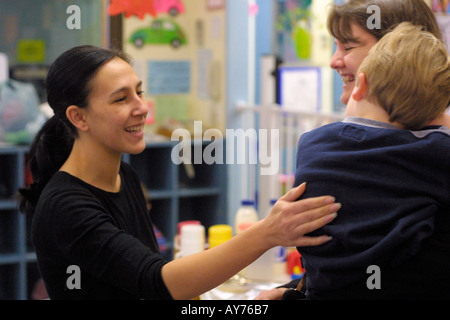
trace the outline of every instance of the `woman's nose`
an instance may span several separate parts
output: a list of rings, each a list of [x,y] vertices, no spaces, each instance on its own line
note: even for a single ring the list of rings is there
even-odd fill
[[[332,69],[336,69],[343,68],[344,66],[343,58],[343,54],[339,51],[341,50],[336,49],[330,61],[330,66]]]
[[[146,99],[143,97],[139,97],[139,99],[137,99],[133,114],[133,115],[138,116],[142,116],[146,117],[149,111],[149,108]]]

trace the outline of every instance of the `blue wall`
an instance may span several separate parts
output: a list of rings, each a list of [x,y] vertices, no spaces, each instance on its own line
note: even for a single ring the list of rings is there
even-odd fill
[[[227,90],[226,117],[227,121],[226,126],[227,129],[237,129],[242,127],[237,112],[235,112],[235,106],[238,101],[247,101],[247,41],[248,43],[247,34],[248,30],[247,17],[247,3],[243,1],[227,1],[227,61],[227,67],[226,86]],[[240,166],[236,165],[227,165],[228,183],[228,223],[233,226],[234,214],[239,209],[240,195],[240,174],[241,176]]]
[[[235,109],[236,105],[239,101],[244,102],[248,102],[248,77],[247,73],[248,65],[248,2],[242,0],[227,1],[227,100],[226,104],[227,110],[227,129],[238,129],[243,127],[238,114]],[[268,0],[258,0],[259,11],[256,19],[255,76],[255,103],[259,104],[260,88],[260,75],[259,58],[263,55],[272,53],[273,48],[272,44],[274,31],[273,19],[274,9],[274,1]],[[228,165],[228,223],[233,224],[235,214],[240,205],[241,197],[241,169],[239,164]]]

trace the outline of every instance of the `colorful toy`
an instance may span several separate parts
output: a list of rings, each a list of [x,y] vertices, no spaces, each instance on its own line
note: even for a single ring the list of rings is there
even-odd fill
[[[133,33],[129,39],[129,42],[134,44],[136,47],[140,48],[144,46],[144,44],[170,44],[173,48],[177,48],[186,43],[187,41],[183,31],[175,22],[169,19],[158,18],[154,20],[149,28],[145,28],[139,29]]]

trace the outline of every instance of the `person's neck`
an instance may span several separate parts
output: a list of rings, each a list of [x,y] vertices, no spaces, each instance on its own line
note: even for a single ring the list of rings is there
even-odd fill
[[[121,154],[109,152],[103,148],[85,142],[81,142],[79,138],[75,140],[71,153],[66,161],[60,169],[60,171],[64,171],[100,189],[110,192],[119,192],[121,183],[119,174],[121,159]]]
[[[391,122],[389,118],[389,114],[381,107],[374,103],[372,103],[365,99],[356,102],[355,107],[346,110],[346,116],[351,116],[364,118],[383,122],[391,124],[396,126],[401,129],[404,129],[403,125],[397,122]]]
[[[432,121],[431,121],[429,125],[434,125],[445,126],[449,128],[450,128],[450,114],[442,113],[437,118]]]

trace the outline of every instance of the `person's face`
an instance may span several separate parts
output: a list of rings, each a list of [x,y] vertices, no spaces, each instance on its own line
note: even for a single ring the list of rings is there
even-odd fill
[[[142,88],[142,83],[130,65],[126,62],[118,58],[114,58],[101,67],[91,82],[92,89],[89,98],[88,106],[86,109],[86,120],[88,124],[90,137],[99,145],[111,152],[118,153],[128,153],[135,154],[141,152],[145,147],[145,142],[143,138],[143,129],[148,111],[148,107],[144,98]]]
[[[355,83],[355,79],[357,71],[364,58],[368,55],[368,53],[372,46],[376,44],[377,40],[376,38],[355,24],[352,24],[352,30],[353,38],[358,41],[343,43],[336,39],[335,41],[336,45],[336,50],[329,65],[338,72],[343,81],[343,92],[340,99],[343,104],[347,105]]]

